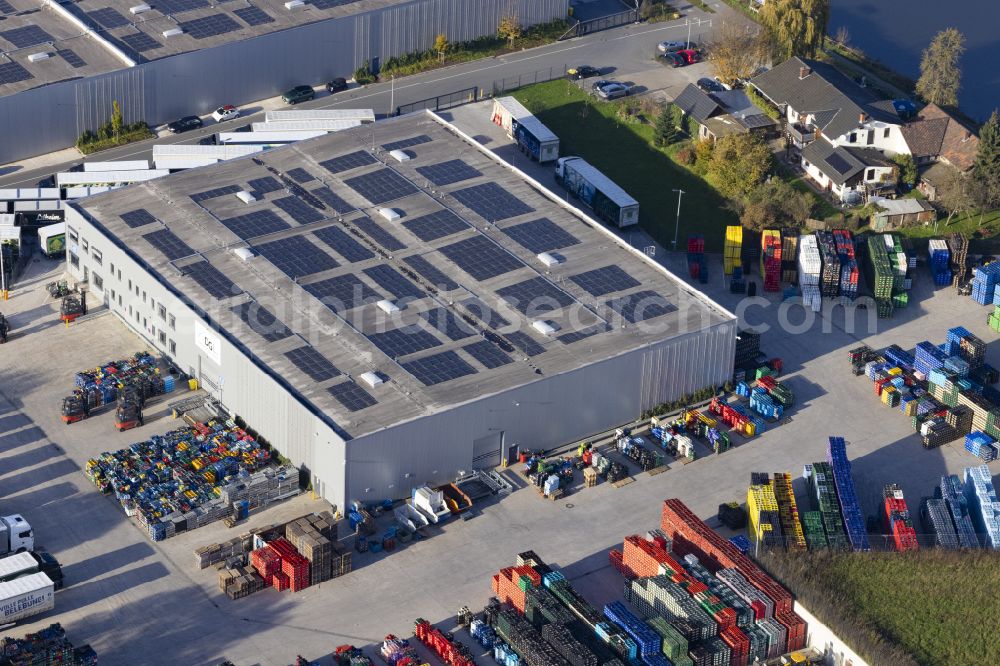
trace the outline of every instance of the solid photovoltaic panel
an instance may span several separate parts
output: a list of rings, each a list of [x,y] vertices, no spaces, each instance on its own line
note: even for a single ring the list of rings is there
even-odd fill
[[[426,215],[401,222],[404,227],[424,242],[431,242],[440,238],[469,229],[469,225],[457,215],[448,209],[442,209]]]
[[[486,326],[490,328],[497,329],[511,325],[509,321],[497,313],[484,302],[476,297],[472,297],[461,302],[461,305],[474,317],[479,320]]]
[[[145,209],[140,208],[135,210],[124,213],[120,215],[121,219],[131,228],[136,228],[156,221],[156,218]]]
[[[560,343],[565,344],[571,344],[594,336],[599,333],[604,332],[605,328],[603,325],[597,325],[577,331],[570,332],[557,337]]]
[[[364,304],[381,300],[381,296],[365,284],[353,274],[346,274],[302,286],[304,290],[320,300],[329,309],[337,313],[341,313]]]
[[[125,26],[130,25],[130,21],[115,9],[108,7],[87,12],[87,16],[100,26],[106,29],[112,29]]]
[[[54,42],[55,38],[38,26],[31,25],[4,31],[0,31],[0,36],[12,44],[17,48],[26,48],[48,42]]]
[[[496,290],[497,294],[513,307],[523,313],[532,315],[550,312],[569,305],[575,302],[571,296],[554,285],[544,278],[540,276]]]
[[[219,220],[223,225],[241,238],[246,240],[291,228],[289,224],[272,211],[266,209],[235,217]]]
[[[284,339],[293,334],[275,315],[255,301],[248,301],[230,309],[234,313],[256,333],[269,342],[273,342]]]
[[[310,241],[302,236],[294,236],[255,246],[256,250],[278,269],[293,280],[340,266],[335,260]]]
[[[840,155],[836,153],[833,153],[827,157],[826,160],[830,165],[833,168],[840,174],[847,174],[851,169],[851,165]]]
[[[179,26],[194,39],[203,39],[240,30],[242,28],[229,14],[219,13],[198,18],[190,21],[179,22]]]
[[[523,267],[524,263],[484,236],[476,235],[440,248],[440,252],[475,279],[481,281],[495,277]]]
[[[209,6],[208,0],[156,0],[156,9],[165,14],[177,14]]]
[[[507,235],[524,248],[535,254],[566,248],[581,243],[576,237],[558,225],[547,218],[541,218],[500,229]]]
[[[653,291],[645,290],[610,300],[606,304],[624,319],[632,324],[658,317],[676,311],[677,307],[662,296]]]
[[[493,344],[487,340],[484,340],[467,345],[461,349],[468,353],[487,369],[494,369],[513,362],[512,358]]]
[[[272,201],[273,205],[281,209],[299,224],[308,224],[325,219],[321,213],[297,196],[293,195],[277,199]]]
[[[377,404],[377,400],[369,393],[353,381],[350,380],[336,385],[328,389],[329,393],[345,408],[351,412],[356,412]]]
[[[545,347],[523,332],[517,331],[516,332],[504,334],[504,337],[519,350],[527,356],[532,357],[545,352]]]
[[[255,198],[260,198],[260,196],[268,193],[285,189],[283,184],[272,176],[267,176],[254,179],[248,181],[248,185],[253,191]]]
[[[459,285],[453,280],[441,271],[423,256],[417,255],[409,256],[402,260],[418,274],[440,290],[449,291],[457,289]]]
[[[0,63],[0,85],[5,84],[10,84],[32,79],[34,76],[20,64],[13,61]]]
[[[315,382],[322,382],[340,375],[340,371],[325,357],[314,348],[308,345],[285,353],[285,357],[297,368]]]
[[[308,4],[310,4],[321,10],[333,8],[356,2],[358,0],[308,0]]]
[[[371,203],[376,205],[404,197],[419,191],[414,185],[390,168],[384,168],[375,171],[350,178],[343,182]]]
[[[353,152],[320,162],[320,165],[332,173],[336,174],[351,169],[375,163],[376,159],[369,153],[363,150]]]
[[[233,13],[250,26],[257,26],[271,23],[276,20],[264,11],[256,6],[234,9]]]
[[[426,294],[407,278],[390,266],[384,264],[380,264],[363,270],[365,274],[381,287],[399,299],[408,297],[415,299],[423,298]]]
[[[184,274],[191,278],[213,297],[217,299],[223,299],[243,293],[241,289],[226,276],[207,261],[202,260],[182,268]]]
[[[407,148],[432,141],[431,137],[424,135],[418,135],[410,138],[384,144],[381,146],[385,151],[390,152],[394,150]]]
[[[304,169],[300,167],[290,169],[287,173],[288,176],[298,183],[306,183],[315,180],[314,176]]]
[[[401,364],[404,369],[426,386],[431,386],[477,373],[474,367],[465,361],[454,351],[449,350],[443,352]]]
[[[353,238],[344,230],[335,226],[312,231],[315,236],[334,250],[347,261],[352,263],[369,259],[375,256],[373,252]]]
[[[3,15],[16,13],[17,10],[6,0],[0,0],[0,15]]]
[[[412,325],[399,329],[395,329],[379,333],[370,334],[366,336],[376,347],[389,357],[394,359],[436,347],[441,346],[442,342],[430,333],[416,326]]]
[[[352,221],[362,232],[378,244],[388,251],[393,252],[405,249],[406,245],[401,242],[393,235],[369,217],[362,217]]]
[[[87,64],[76,52],[71,49],[57,49],[56,54],[62,58],[72,69],[81,68],[87,66]]]
[[[419,167],[415,170],[421,175],[437,186],[443,186],[481,176],[481,172],[459,159],[455,159],[437,164]]]
[[[171,261],[194,254],[194,251],[182,240],[171,231],[167,229],[162,229],[143,235],[143,238],[157,249]]]
[[[162,48],[162,44],[142,31],[136,33],[124,35],[118,38],[124,43],[136,52],[141,53],[151,50]]]
[[[639,286],[640,282],[618,266],[610,265],[604,267],[584,272],[570,277],[571,280],[593,296],[602,296],[614,292],[627,290]]]
[[[535,210],[520,200],[495,182],[480,184],[452,192],[452,196],[461,203],[472,210],[485,220],[494,222],[532,212]]]
[[[234,193],[241,191],[241,187],[237,185],[230,185],[222,187],[213,189],[190,195],[190,197],[194,202],[199,204],[207,200]]]
[[[355,210],[355,206],[352,205],[331,190],[329,187],[323,186],[311,191],[311,193],[338,214],[343,215],[351,211]]]
[[[464,320],[453,313],[443,308],[440,307],[421,313],[421,316],[430,324],[432,328],[443,334],[451,340],[455,341],[467,338],[476,334],[476,329]]]

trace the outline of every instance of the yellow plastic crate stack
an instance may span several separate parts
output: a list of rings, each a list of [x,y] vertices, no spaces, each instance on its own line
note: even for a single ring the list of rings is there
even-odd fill
[[[778,506],[781,528],[789,550],[806,550],[807,546],[799,515],[792,485],[791,473],[783,472],[773,473],[772,484],[775,498]]]
[[[733,273],[733,268],[741,266],[742,238],[743,226],[727,226],[726,230],[724,248],[724,273],[728,275]]]
[[[755,484],[748,487],[747,503],[751,532],[756,542],[766,545],[778,545],[781,540],[781,532],[779,520],[779,508],[771,485]]]

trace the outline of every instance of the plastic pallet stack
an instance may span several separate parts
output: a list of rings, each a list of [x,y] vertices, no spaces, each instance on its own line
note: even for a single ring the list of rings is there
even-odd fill
[[[805,550],[807,546],[801,524],[793,489],[791,475],[786,472],[777,472],[772,475],[772,485],[779,512],[781,531],[785,539],[786,547],[791,550]]]
[[[972,284],[971,298],[981,305],[991,304],[993,300],[995,289],[1000,279],[1000,262],[995,261],[986,265],[975,268]]]
[[[156,359],[147,352],[138,352],[129,358],[106,362],[92,370],[77,372],[74,379],[75,391],[85,397],[91,409],[115,402],[120,391],[126,387],[137,389],[143,400],[169,392],[168,383],[159,373]],[[169,377],[169,387],[172,392],[175,384],[173,378]]]
[[[893,536],[896,550],[900,552],[918,549],[915,529],[913,527],[909,511],[902,492],[896,484],[886,485],[883,491],[883,498],[885,525],[887,532]]]
[[[754,473],[752,483],[748,488],[747,497],[747,506],[750,524],[750,533],[756,542],[766,546],[781,546],[782,538],[778,507],[769,479],[766,474]]]
[[[849,231],[841,229],[832,232],[840,266],[840,279],[839,284],[840,296],[849,300],[856,299],[858,288],[858,266],[855,259],[853,240]]]
[[[827,459],[832,468],[847,535],[853,550],[858,551],[870,551],[865,525],[851,475],[851,467],[846,452],[846,441],[841,437],[830,436]]]
[[[718,580],[726,585],[753,610],[755,621],[773,617],[774,613],[774,602],[756,587],[750,584],[745,577],[733,568],[726,568],[718,571],[716,575]]]
[[[689,647],[689,644],[686,638],[662,616],[654,616],[646,622],[661,638],[661,653],[676,665],[679,661],[689,659],[687,655]]]
[[[743,227],[736,225],[726,227],[724,246],[724,273],[727,275],[733,274],[735,268],[741,266],[742,261],[741,257],[743,234]]]
[[[663,615],[669,618],[678,618],[686,623],[682,626],[676,627],[688,641],[702,640],[717,634],[718,626],[708,613],[701,607],[685,589],[666,576],[656,576],[649,578],[641,578],[627,583],[624,589],[625,599],[641,614],[647,617]]]
[[[947,243],[944,239],[929,239],[928,253],[929,263],[933,280],[934,286],[949,286],[952,282],[952,273],[950,265],[950,254]]]
[[[388,634],[383,641],[380,647],[379,653],[385,663],[389,666],[415,666],[420,663],[419,656],[414,647],[412,647],[407,639],[401,639],[392,634]]]
[[[721,628],[734,625],[743,628],[752,625],[756,618],[754,609],[748,605],[728,586],[711,574],[708,569],[701,565],[696,556],[692,554],[688,554],[683,558],[685,569],[690,576],[707,587],[709,592],[723,604],[723,611],[713,617]],[[702,607],[706,607],[703,602]]]
[[[797,230],[793,228],[786,228],[782,230],[782,282],[796,284],[798,280],[797,260],[799,236]]]
[[[871,276],[869,283],[873,291],[877,313],[880,318],[890,318],[893,310],[893,303],[892,299],[894,275],[888,252],[882,236],[874,235],[868,237],[868,266]]]
[[[952,284],[957,285],[965,279],[967,265],[968,241],[964,235],[956,233],[948,237],[946,241],[950,257],[950,266],[952,274]]]
[[[761,237],[761,255],[760,272],[763,279],[763,290],[776,293],[780,288],[782,257],[782,245],[780,232],[776,230],[764,230]]]
[[[814,506],[821,515],[824,533],[829,547],[836,550],[846,549],[850,546],[846,537],[839,499],[838,500],[832,469],[829,463],[820,462],[805,466],[803,475],[806,479]]]
[[[803,305],[818,313],[822,306],[822,297],[820,291],[820,282],[822,271],[822,263],[815,235],[804,235],[799,238],[798,267],[799,284],[803,300]]]
[[[836,242],[831,232],[819,231],[815,235],[822,264],[820,279],[820,289],[823,297],[834,297],[838,296],[841,270],[840,260],[836,250]]]
[[[964,444],[965,450],[980,458],[985,462],[991,462],[997,458],[997,450],[995,440],[984,433],[976,431],[966,435]]]
[[[287,539],[279,538],[269,542],[268,547],[280,557],[280,573],[274,574],[275,586],[279,589],[285,589],[286,585],[293,592],[298,592],[310,585],[309,573],[310,569],[310,562],[297,551]]]
[[[662,640],[659,635],[628,610],[622,602],[616,601],[604,606],[603,610],[604,614],[608,619],[624,629],[637,644],[640,656],[646,656],[660,653]]]
[[[967,548],[979,548],[980,544],[969,509],[969,504],[964,494],[964,486],[962,481],[956,474],[942,476],[940,486],[935,489],[935,495],[944,502],[947,512],[950,516],[954,527],[954,531],[960,547]]]
[[[777,420],[781,418],[783,414],[783,406],[775,402],[771,397],[766,389],[761,387],[754,387],[751,392],[749,405],[752,410],[766,419]]]
[[[230,599],[235,600],[246,597],[264,589],[267,585],[261,575],[251,567],[239,565],[231,569],[220,569],[219,574],[219,583],[220,591],[224,592]]]
[[[970,370],[974,370],[982,366],[985,360],[986,345],[983,341],[963,327],[955,327],[948,330],[947,335],[947,342],[951,348],[951,353],[958,355],[969,364]]]
[[[808,550],[813,551],[827,548],[828,545],[823,526],[822,514],[818,511],[806,511],[801,514],[803,531]]]
[[[719,633],[719,637],[722,641],[729,648],[731,656],[730,661],[728,666],[745,666],[748,662],[750,651],[750,641],[747,635],[737,627],[729,627]]]
[[[688,238],[687,245],[687,258],[690,278],[697,279],[702,283],[707,283],[708,275],[706,258],[704,252],[704,238],[700,235],[693,235]]]
[[[75,648],[66,637],[65,631],[59,623],[55,623],[34,633],[27,633],[24,638],[4,637],[0,640],[0,664],[15,666],[95,666],[98,662],[96,654],[89,644]]]
[[[943,499],[924,498],[921,504],[921,517],[926,529],[935,535],[935,544],[939,547],[949,549],[959,549],[959,541],[946,504]]]
[[[995,549],[1000,549],[1000,505],[992,481],[992,475],[986,465],[965,469],[965,486],[964,493],[969,505],[970,513],[977,532],[984,547]]]
[[[499,573],[493,576],[493,592],[502,603],[509,603],[519,611],[523,613],[525,609],[527,589],[541,586],[541,575],[530,566],[524,565],[516,567],[509,567],[501,569]]]
[[[597,666],[599,659],[592,651],[576,639],[564,625],[550,623],[543,626],[541,632],[542,637],[562,656],[573,666]]]
[[[291,522],[286,525],[285,537],[292,545],[309,563],[309,578],[310,584],[317,584],[330,580],[333,576],[333,543],[328,535],[332,534],[336,539],[336,529],[335,525],[316,516],[307,516]]]
[[[760,334],[747,330],[741,330],[737,332],[735,359],[734,363],[736,367],[741,367],[755,362],[761,353],[760,340]]]
[[[458,641],[451,640],[438,629],[425,620],[418,618],[415,622],[415,637],[427,647],[446,664],[450,666],[474,666],[474,661],[472,654],[464,644]],[[585,662],[578,665],[574,663],[573,666],[596,666],[596,658],[591,662]]]

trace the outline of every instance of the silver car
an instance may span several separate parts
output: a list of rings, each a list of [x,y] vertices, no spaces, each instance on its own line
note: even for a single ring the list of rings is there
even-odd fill
[[[662,41],[657,46],[659,53],[668,53],[695,47],[693,43],[689,46],[689,42],[677,41]]]
[[[633,90],[632,86],[616,82],[609,82],[597,90],[598,96],[603,99],[611,100],[623,97],[629,95]]]

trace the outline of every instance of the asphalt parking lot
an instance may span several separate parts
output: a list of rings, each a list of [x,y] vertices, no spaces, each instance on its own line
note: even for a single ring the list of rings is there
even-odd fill
[[[884,483],[899,483],[913,504],[932,491],[940,476],[979,462],[956,443],[926,452],[900,412],[883,406],[872,393],[870,381],[851,375],[845,352],[862,341],[879,348],[895,342],[906,348],[925,338],[940,343],[949,327],[961,324],[990,343],[986,360],[1000,368],[1000,345],[985,323],[987,309],[946,289],[934,290],[925,268],[918,272],[910,307],[867,332],[868,319],[860,315],[851,334],[842,308],[805,324],[801,307],[780,307],[779,295],[768,295],[748,307],[725,289],[719,257],[712,258],[707,293],[755,325],[770,325],[761,342],[767,354],[784,359],[785,378],[797,396],[790,421],[719,456],[708,457],[655,476],[636,474],[634,482],[619,489],[606,484],[578,491],[557,502],[542,500],[530,487],[476,508],[472,520],[449,523],[426,540],[389,554],[354,554],[355,572],[294,595],[267,590],[235,602],[218,591],[214,570],[196,570],[193,550],[244,532],[217,524],[153,544],[110,498],[101,496],[82,473],[87,459],[100,451],[119,448],[154,432],[165,432],[176,424],[155,402],[141,431],[115,432],[108,413],[68,427],[59,420],[59,407],[75,372],[144,348],[112,314],[64,327],[43,287],[60,273],[61,265],[36,262],[0,308],[13,322],[11,342],[0,347],[0,499],[3,513],[23,513],[35,528],[38,541],[65,565],[67,587],[56,595],[56,610],[6,633],[24,634],[58,620],[76,643],[91,642],[104,664],[214,664],[226,657],[239,666],[291,663],[297,654],[316,659],[344,643],[371,645],[390,632],[410,636],[415,617],[450,624],[460,606],[480,607],[490,595],[490,576],[527,548],[563,569],[594,602],[603,603],[618,594],[619,580],[607,564],[606,551],[628,535],[659,525],[659,501],[678,496],[703,518],[713,517],[719,502],[744,498],[750,471],[790,471],[799,478],[803,464],[824,459],[828,434],[844,435],[865,514],[876,513]],[[251,517],[250,526],[287,519],[329,506],[303,495]],[[684,275],[684,258],[660,254],[669,268]]]

